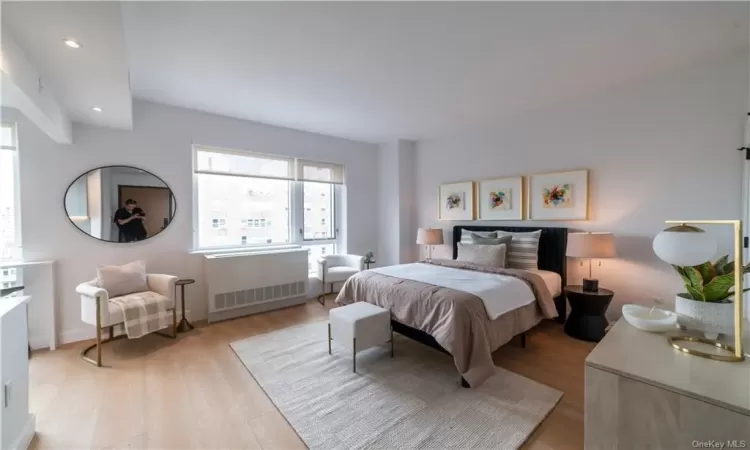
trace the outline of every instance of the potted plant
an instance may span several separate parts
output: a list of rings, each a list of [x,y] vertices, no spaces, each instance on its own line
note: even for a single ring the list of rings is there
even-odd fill
[[[734,307],[733,303],[734,291],[734,262],[730,262],[727,256],[723,256],[713,263],[707,262],[698,266],[673,266],[683,279],[687,293],[676,294],[675,311],[678,315],[678,323],[685,328],[702,331],[707,339],[716,339],[719,334],[731,335],[733,331]],[[743,274],[750,272],[750,263],[743,268]]]

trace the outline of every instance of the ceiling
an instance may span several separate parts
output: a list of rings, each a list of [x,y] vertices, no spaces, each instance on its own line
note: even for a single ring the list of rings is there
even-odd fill
[[[542,107],[666,71],[676,70],[725,54],[747,50],[749,5],[745,2],[632,3],[628,2],[471,2],[345,2],[204,2],[42,3],[3,3],[3,21],[44,75],[50,79],[77,121],[114,126],[126,125],[124,117],[131,114],[127,78],[129,68],[132,97],[293,128],[373,142],[396,138],[420,139],[447,132],[495,122],[504,116]],[[70,34],[85,44],[81,50],[69,51],[59,42]],[[90,114],[93,104],[106,105],[102,114]]]
[[[2,27],[7,27],[17,44],[41,75],[44,87],[50,89],[73,121],[109,127],[127,129],[132,129],[132,99],[128,77],[128,64],[120,4],[112,2],[41,2],[11,3],[2,1]],[[83,44],[83,48],[75,49],[64,46],[63,39],[74,38]],[[102,113],[92,111],[94,107],[102,108]]]

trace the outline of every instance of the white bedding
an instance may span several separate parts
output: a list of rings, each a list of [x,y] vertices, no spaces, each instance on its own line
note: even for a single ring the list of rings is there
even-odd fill
[[[527,270],[541,276],[549,290],[550,294],[554,297],[559,296],[562,292],[562,280],[560,275],[555,272],[535,269],[533,270]]]
[[[476,296],[482,300],[490,320],[494,320],[506,313],[536,301],[532,290],[524,281],[514,277],[496,274],[486,273],[419,263],[412,263],[372,269],[369,270],[385,275],[416,281],[467,292]]]

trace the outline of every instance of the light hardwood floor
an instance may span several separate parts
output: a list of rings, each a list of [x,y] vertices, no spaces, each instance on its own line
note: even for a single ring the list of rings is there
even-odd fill
[[[302,323],[325,319],[333,301],[329,296],[326,308],[313,301],[303,305],[196,328],[174,340],[151,335],[135,341],[119,340],[105,346],[104,361],[112,368],[96,368],[80,360],[78,354],[88,343],[66,345],[54,352],[36,352],[31,359],[31,409],[37,420],[37,434],[31,448],[42,449],[125,448],[198,449],[230,448],[297,449],[305,446],[235,355],[228,344],[233,341]],[[561,326],[550,322],[542,324],[530,333],[526,350],[521,348],[514,341],[494,353],[496,364],[564,392],[564,397],[523,448],[531,450],[579,450],[583,448],[584,360],[594,345],[570,338],[563,333]]]

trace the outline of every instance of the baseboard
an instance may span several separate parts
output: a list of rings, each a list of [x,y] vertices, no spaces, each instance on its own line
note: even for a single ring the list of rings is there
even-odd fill
[[[39,336],[29,336],[29,340],[28,342],[32,350],[36,350],[40,349],[49,348],[50,344],[49,335],[43,335]]]
[[[219,312],[209,313],[208,318],[208,323],[231,319],[249,315],[287,307],[306,303],[309,299],[305,296],[298,297],[264,303],[257,305],[252,305],[240,308],[236,308],[229,310]]]
[[[60,333],[59,340],[59,344],[64,344],[87,340],[96,338],[96,333],[95,326],[88,326],[82,328],[67,330]]]
[[[12,443],[10,447],[11,450],[26,450],[28,449],[35,434],[35,427],[36,423],[34,414],[29,414],[25,425],[21,433],[14,443]]]

